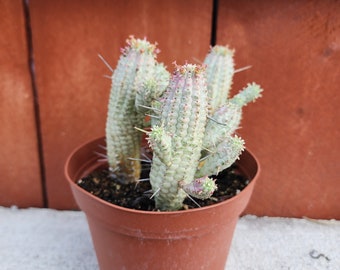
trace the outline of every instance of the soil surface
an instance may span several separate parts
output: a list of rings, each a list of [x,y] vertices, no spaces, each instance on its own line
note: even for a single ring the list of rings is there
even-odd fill
[[[81,187],[96,196],[108,202],[124,207],[138,210],[157,211],[154,200],[151,198],[153,194],[151,188],[150,182],[146,180],[131,184],[125,185],[118,183],[110,173],[108,169],[100,169],[81,179],[76,183]],[[180,210],[191,209],[215,204],[228,199],[236,195],[248,185],[249,179],[243,176],[238,169],[236,165],[233,165],[212,178],[216,178],[216,183],[218,188],[210,198],[205,200],[187,198],[184,202],[184,207]],[[142,172],[141,179],[148,179],[149,175],[149,168],[147,168],[148,164],[142,164],[143,167]]]

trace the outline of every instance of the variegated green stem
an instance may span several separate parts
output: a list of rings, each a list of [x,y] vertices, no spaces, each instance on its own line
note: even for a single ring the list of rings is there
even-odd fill
[[[153,108],[154,102],[156,102],[159,98],[164,92],[169,83],[170,75],[165,66],[161,63],[157,63],[152,73],[152,77],[148,79],[145,79],[142,88],[138,89],[136,96],[135,102],[136,110],[141,113],[157,112],[157,108]]]
[[[203,146],[204,148],[202,152],[200,167],[196,174],[196,177],[201,177],[205,175],[217,174],[217,172],[227,168],[234,162],[243,149],[243,140],[237,137],[231,137],[235,132],[238,127],[242,117],[242,107],[246,105],[250,102],[261,96],[262,89],[258,84],[253,83],[246,86],[242,91],[226,102],[226,104],[215,111],[208,121]]]
[[[249,83],[244,89],[234,96],[228,101],[234,104],[240,108],[247,105],[248,103],[253,102],[258,98],[261,97],[261,94],[263,90],[258,84],[254,83]]]
[[[148,139],[154,152],[153,162],[150,174],[150,180],[154,194],[157,208],[161,210],[176,210],[182,207],[183,201],[187,195],[182,187],[191,183],[194,179],[195,172],[199,162],[208,110],[206,82],[203,67],[187,64],[183,66],[177,66],[169,85],[165,93],[162,97],[163,98],[160,116],[159,125],[153,128]]]
[[[240,138],[236,136],[230,136],[217,145],[215,149],[210,153],[206,153],[206,157],[202,159],[200,163],[196,172],[195,177],[198,178],[208,175],[217,175],[221,171],[231,166],[237,159],[243,150],[244,148],[244,141]]]
[[[184,191],[190,196],[204,200],[210,198],[213,194],[213,193],[217,188],[215,181],[207,176],[203,176],[203,177],[195,179],[190,183],[185,185],[181,186]]]
[[[233,60],[234,51],[225,46],[215,45],[217,46],[212,47],[210,51],[205,58],[204,63],[207,67],[206,70],[208,89],[208,95],[211,99],[211,106],[212,112],[216,111],[217,109],[225,104],[227,100],[232,83],[232,80],[234,72],[234,58]]]
[[[138,179],[140,174],[140,162],[136,159],[140,158],[140,146],[141,134],[133,127],[142,126],[144,115],[137,112],[135,106],[135,100],[137,91],[143,87],[145,81],[153,77],[156,61],[156,46],[145,40],[136,39],[132,37],[127,40],[128,45],[123,50],[117,66],[112,76],[112,84],[109,101],[108,112],[106,127],[106,137],[108,161],[110,168],[120,181],[125,183],[132,182]]]
[[[204,148],[213,151],[214,148],[223,141],[235,132],[239,125],[241,118],[241,108],[229,102],[223,106],[221,107],[209,118],[209,120],[207,124],[206,131],[204,138],[204,142],[203,144]]]

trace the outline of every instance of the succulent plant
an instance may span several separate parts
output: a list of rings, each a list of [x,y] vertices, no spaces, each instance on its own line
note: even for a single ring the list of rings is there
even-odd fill
[[[169,81],[170,76],[163,65],[156,61],[157,50],[155,44],[151,44],[145,40],[135,39],[131,37],[128,41],[127,47],[123,49],[117,67],[112,76],[112,82],[106,130],[108,160],[113,175],[125,183],[133,182],[138,180],[140,171],[140,147],[141,135],[140,130],[145,126],[144,119],[146,114],[151,116],[151,131],[145,131],[148,136],[148,142],[153,151],[153,156],[150,174],[150,181],[157,208],[164,211],[170,211],[182,208],[184,199],[188,196],[203,199],[209,198],[217,188],[214,180],[209,176],[217,174],[234,163],[244,149],[244,141],[234,134],[242,118],[242,107],[260,96],[262,89],[255,83],[249,84],[240,92],[232,98],[228,98],[234,72],[234,62],[233,57],[234,51],[225,46],[218,46],[212,47],[205,60],[203,65],[186,64],[182,65],[175,65],[175,69]]]

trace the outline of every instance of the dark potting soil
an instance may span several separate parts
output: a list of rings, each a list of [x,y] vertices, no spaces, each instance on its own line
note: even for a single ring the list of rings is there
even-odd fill
[[[131,184],[123,185],[114,180],[108,169],[100,169],[81,179],[76,183],[81,187],[96,196],[106,201],[123,207],[140,210],[153,211],[157,211],[154,200],[151,198],[153,194],[151,190],[150,182],[146,180]],[[218,203],[233,197],[245,188],[249,184],[249,179],[242,175],[235,164],[212,178],[216,178],[217,189],[209,199],[204,200],[187,198],[184,202],[184,206],[182,210],[187,209],[191,209],[210,205]],[[141,179],[148,179],[149,169],[147,168],[148,164],[142,164],[143,167],[142,172]]]

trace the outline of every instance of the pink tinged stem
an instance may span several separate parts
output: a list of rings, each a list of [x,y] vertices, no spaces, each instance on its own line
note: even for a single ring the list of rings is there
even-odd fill
[[[192,196],[199,199],[206,199],[212,196],[213,193],[217,188],[215,181],[207,176],[203,176],[205,177],[198,178],[192,181],[191,183],[183,185],[181,187],[185,192],[191,196]]]

